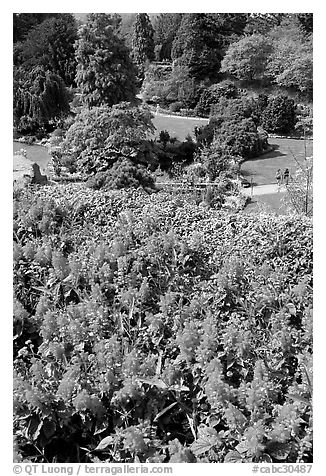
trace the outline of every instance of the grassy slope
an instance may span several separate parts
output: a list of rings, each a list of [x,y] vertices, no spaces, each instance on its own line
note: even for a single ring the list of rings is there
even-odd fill
[[[156,128],[155,136],[158,136],[161,130],[167,130],[172,137],[176,137],[181,141],[185,140],[186,137],[189,133],[193,138],[195,133],[193,133],[195,126],[202,126],[208,123],[208,120],[203,120],[192,118],[187,119],[178,117],[177,116],[173,117],[155,116],[153,120],[153,123]]]

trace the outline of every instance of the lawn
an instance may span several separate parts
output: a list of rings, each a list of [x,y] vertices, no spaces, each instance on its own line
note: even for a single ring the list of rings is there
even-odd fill
[[[289,168],[290,173],[294,173],[297,168],[299,167],[293,156],[301,163],[304,161],[305,153],[304,144],[304,140],[288,139],[283,139],[269,138],[269,144],[274,146],[274,150],[259,157],[245,162],[242,165],[241,169],[244,176],[248,179],[253,179],[254,184],[260,185],[274,183],[276,182],[275,175],[279,167],[283,172],[285,168]],[[313,144],[312,140],[306,141],[306,154],[308,157],[313,155]]]
[[[261,195],[254,195],[251,202],[244,208],[244,213],[256,213],[260,211],[263,211],[268,213],[272,212],[278,215],[283,215],[287,213],[287,206],[283,202],[283,198],[285,194],[283,191],[282,193],[278,193]]]
[[[189,118],[185,118],[176,116],[172,116],[168,117],[159,115],[154,117],[153,123],[156,128],[155,134],[156,138],[161,130],[167,130],[172,137],[176,137],[183,142],[189,133],[194,139],[194,130],[195,126],[202,126],[208,124],[208,119]]]

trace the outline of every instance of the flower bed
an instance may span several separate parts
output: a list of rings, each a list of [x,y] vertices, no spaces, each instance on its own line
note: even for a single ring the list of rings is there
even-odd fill
[[[78,183],[16,192],[14,223],[14,282],[15,290],[14,323],[14,395],[16,461],[61,462],[312,462],[311,396],[312,358],[312,225],[310,220],[300,217],[251,216],[214,210],[196,205],[187,199],[165,192],[150,195],[141,190],[93,191]]]

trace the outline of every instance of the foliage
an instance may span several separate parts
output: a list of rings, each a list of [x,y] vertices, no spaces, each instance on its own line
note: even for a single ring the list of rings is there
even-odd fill
[[[296,213],[312,217],[313,213],[313,158],[310,157],[305,160],[303,164],[299,164],[300,166],[292,177],[287,187],[287,193],[284,197],[284,201],[288,207],[289,207]]]
[[[251,34],[230,45],[223,59],[221,71],[228,73],[243,81],[247,81],[270,86],[274,84],[282,88],[297,92],[303,97],[311,100],[313,85],[313,64],[312,35],[308,33],[298,16],[285,14],[265,15],[258,14],[259,20],[267,21],[266,28],[262,31]]]
[[[30,71],[19,68],[14,68],[14,126],[18,132],[31,133],[41,130],[48,130],[55,127],[56,122],[69,113],[69,97],[68,92],[61,78],[57,75],[38,66]]]
[[[223,150],[232,157],[247,159],[260,155],[266,146],[266,140],[259,132],[257,126],[257,115],[255,102],[246,98],[236,99],[229,99],[221,98],[218,103],[212,106],[211,111],[212,115],[208,125],[196,130],[196,139],[199,144],[209,145],[215,140]]]
[[[48,18],[30,31],[23,42],[16,45],[16,55],[15,66],[21,66],[27,70],[40,66],[58,75],[62,78],[66,85],[71,86],[74,82],[76,71],[76,66],[74,44],[77,38],[77,29],[75,20],[72,14],[62,14],[58,17],[54,17]]]
[[[156,18],[154,22],[154,28],[155,32],[154,36],[155,42],[158,48],[158,60],[171,60],[171,55],[172,45],[175,37],[180,26],[183,14],[181,13],[160,13]]]
[[[147,139],[148,133],[154,131],[154,127],[151,121],[151,113],[146,108],[132,107],[130,103],[123,102],[110,108],[105,106],[82,110],[76,117],[74,122],[68,130],[59,150],[61,156],[69,156],[75,159],[77,168],[81,172],[87,175],[105,171],[117,161],[123,158],[131,159],[135,162],[154,165],[156,161],[151,144]]]
[[[194,205],[189,198],[162,192],[150,195],[141,190],[95,191],[76,184],[21,191],[15,200],[14,231],[14,426],[17,457],[26,462],[226,462],[245,462],[306,463],[312,460],[311,394],[312,386],[312,223],[306,217],[234,214]]]
[[[13,39],[14,43],[21,41],[23,41],[30,31],[38,25],[47,19],[55,17],[59,17],[63,14],[53,13],[13,13]]]
[[[247,18],[246,14],[238,14],[190,13],[183,15],[179,29],[173,43],[171,57],[174,60],[179,58],[180,64],[187,66],[190,72],[190,76],[196,80],[209,79],[216,80],[218,75],[222,58],[227,47],[242,31],[246,23]]]
[[[125,158],[114,163],[110,169],[106,171],[97,173],[86,181],[86,185],[97,190],[102,188],[105,189],[116,189],[136,187],[142,187],[147,190],[154,189],[154,179],[143,165],[135,164],[130,160]]]
[[[154,32],[149,16],[145,13],[141,13],[137,14],[134,26],[134,31],[132,41],[132,57],[134,61],[137,65],[144,65],[148,61],[154,61]]]
[[[223,179],[227,175],[231,178],[234,173],[237,169],[236,164],[237,164],[237,160],[235,156],[230,154],[227,149],[223,148],[218,140],[216,140],[208,147],[203,147],[199,152],[197,156],[197,160],[201,164],[205,171],[206,176],[209,181],[213,182],[220,178],[223,174]]]
[[[238,94],[237,87],[230,81],[226,80],[216,84],[214,84],[209,87],[204,89],[200,96],[199,100],[196,106],[194,111],[196,116],[203,117],[209,117],[211,110],[211,106],[218,103],[221,98],[232,99],[236,98]]]
[[[280,95],[276,96],[269,96],[267,104],[261,116],[261,126],[269,132],[282,133],[280,134],[291,132],[293,131],[295,126],[296,120],[296,109],[295,105],[294,100],[289,98],[285,95]]]
[[[253,35],[243,37],[237,42],[230,45],[227,52],[222,61],[221,67],[221,71],[229,73],[238,79],[251,81],[259,79],[260,80],[266,76],[266,69],[268,60],[272,50],[272,41],[264,35],[254,34]]]
[[[173,167],[180,165],[184,166],[191,163],[194,159],[197,148],[197,146],[189,135],[185,141],[181,142],[170,136],[170,134],[166,131],[161,131],[159,139],[155,144],[155,152],[158,159],[159,167],[164,171],[168,171],[169,173],[173,173]]]
[[[123,40],[117,35],[117,27],[119,22],[115,15],[105,14],[88,14],[86,24],[82,26],[79,32],[79,39],[77,42],[76,51],[77,69],[76,82],[81,91],[84,103],[89,107],[106,105],[111,106],[122,101],[131,101],[135,99],[136,89],[135,68],[129,56],[129,51],[125,45]]]
[[[142,94],[145,101],[152,102],[159,102],[160,105],[165,106],[177,102],[181,102],[182,106],[188,108],[193,108],[198,101],[201,91],[200,85],[196,84],[195,79],[190,77],[190,73],[188,67],[181,65],[176,61],[173,65],[172,71],[159,77],[150,69],[150,74],[145,76],[145,80],[142,87]]]
[[[276,27],[280,25],[281,23],[289,14],[283,13],[253,13],[249,15],[245,29],[245,33],[250,34],[267,34],[271,30]]]
[[[281,25],[270,32],[270,35],[273,42],[273,51],[269,59],[266,72],[271,76],[273,82],[282,87],[299,91],[304,96],[311,99],[313,90],[313,53],[312,36],[307,36],[299,22],[293,21],[283,21]]]

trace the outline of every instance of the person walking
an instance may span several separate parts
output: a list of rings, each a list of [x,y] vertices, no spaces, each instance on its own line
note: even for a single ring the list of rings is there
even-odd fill
[[[288,168],[286,168],[283,174],[283,177],[285,185],[287,186],[289,182],[289,179],[290,173]]]
[[[281,169],[278,169],[276,173],[276,177],[275,175],[277,182],[278,186],[282,185],[281,184],[282,176]]]

